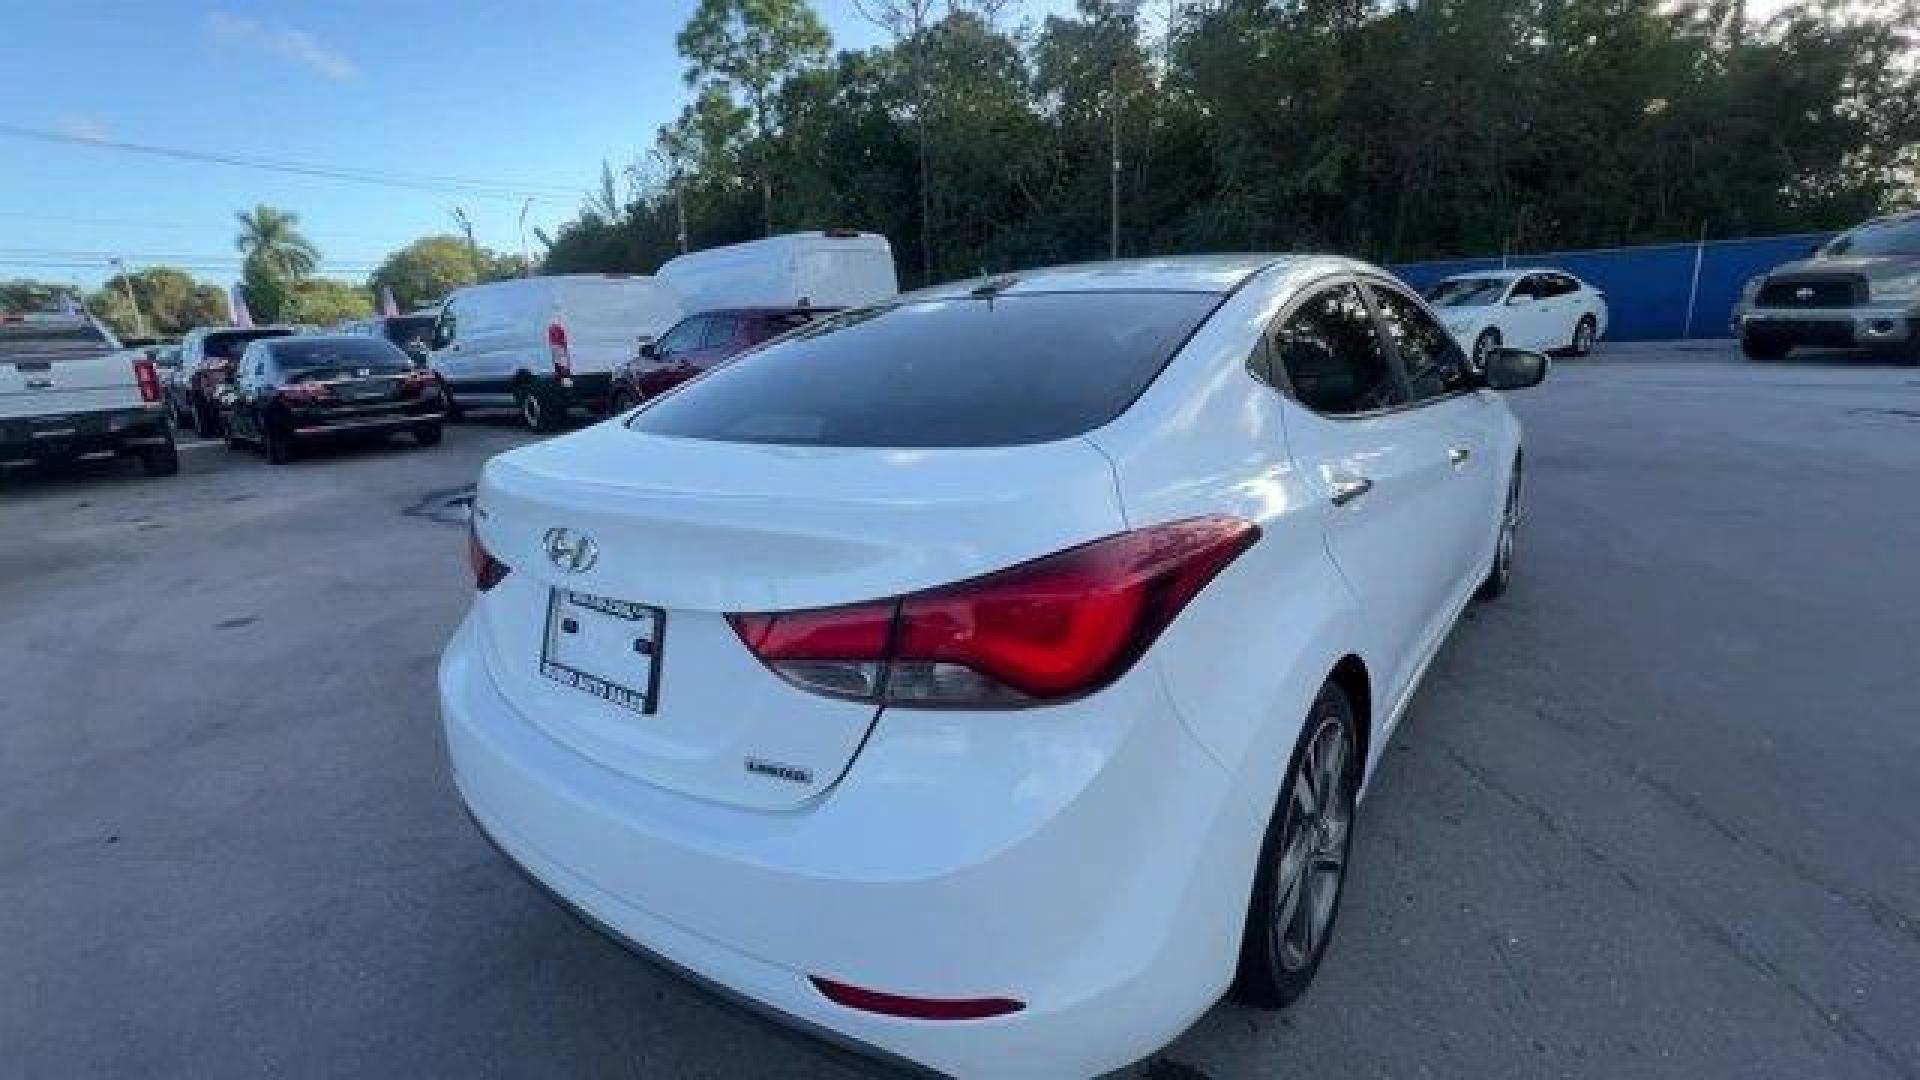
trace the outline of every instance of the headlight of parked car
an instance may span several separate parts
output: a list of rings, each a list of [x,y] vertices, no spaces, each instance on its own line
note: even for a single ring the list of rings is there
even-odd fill
[[[1920,302],[1920,271],[1872,281],[1868,287],[1872,301],[1881,302],[1911,303]]]

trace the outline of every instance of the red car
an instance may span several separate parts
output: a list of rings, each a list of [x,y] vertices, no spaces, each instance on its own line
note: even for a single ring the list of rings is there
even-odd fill
[[[730,357],[837,310],[827,308],[769,307],[724,309],[701,312],[681,320],[659,338],[641,343],[637,355],[614,373],[610,399],[610,413],[623,412],[705,372]]]

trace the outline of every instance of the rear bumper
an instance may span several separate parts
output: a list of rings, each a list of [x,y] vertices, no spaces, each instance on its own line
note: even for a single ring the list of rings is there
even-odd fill
[[[565,379],[553,379],[548,382],[563,394],[569,407],[585,408],[591,411],[604,412],[610,399],[613,379],[611,372],[584,372],[575,374]]]
[[[1905,308],[1881,307],[1783,309],[1753,307],[1736,310],[1732,325],[1735,337],[1757,336],[1795,345],[1838,347],[1866,347],[1903,344],[1920,337],[1920,318]]]
[[[142,407],[0,420],[0,461],[59,460],[100,453],[131,453],[172,443],[172,436],[163,407],[156,404]]]
[[[318,437],[337,434],[372,433],[387,433],[410,430],[420,425],[439,423],[444,419],[444,413],[436,411],[363,417],[344,416],[331,418],[322,416],[296,417],[292,433],[298,437]]]
[[[615,938],[801,1027],[946,1073],[1002,1076],[1092,1075],[1129,1064],[1166,1044],[1215,1001],[1232,976],[1252,868],[1237,865],[1246,842],[1223,823],[1239,821],[1222,772],[1173,715],[1156,671],[1145,664],[1093,699],[1016,718],[903,711],[882,717],[845,777],[824,796],[794,811],[753,812],[677,795],[608,769],[555,740],[503,699],[469,621],[454,634],[439,671],[441,706],[457,787],[474,818],[515,864]],[[808,978],[816,975],[884,992],[931,998],[1012,997],[1025,1004],[1019,1013],[982,1020],[917,1021],[854,1010],[829,1001]],[[1034,722],[1050,725],[1049,740],[1019,737]]]

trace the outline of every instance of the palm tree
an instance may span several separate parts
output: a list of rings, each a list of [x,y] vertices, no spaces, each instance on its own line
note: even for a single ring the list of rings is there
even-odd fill
[[[241,228],[235,240],[236,246],[249,260],[255,260],[285,279],[297,280],[311,274],[318,264],[320,253],[316,246],[298,231],[298,215],[261,203],[251,211],[236,213]]]

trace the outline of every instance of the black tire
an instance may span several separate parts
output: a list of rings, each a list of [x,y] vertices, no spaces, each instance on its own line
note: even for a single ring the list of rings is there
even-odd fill
[[[1511,473],[1500,525],[1500,531],[1493,564],[1478,590],[1477,598],[1484,601],[1497,598],[1506,592],[1511,582],[1521,505],[1523,472],[1522,461],[1516,458]]]
[[[456,400],[444,380],[439,380],[439,388],[443,404],[443,410],[446,421],[452,423],[462,423],[466,418],[465,411]]]
[[[1576,325],[1569,350],[1572,356],[1585,356],[1591,354],[1597,337],[1597,322],[1592,315],[1583,315]]]
[[[516,386],[514,393],[515,402],[523,421],[531,431],[546,433],[558,430],[564,418],[565,408],[550,391],[530,381],[523,381]]]
[[[1791,342],[1785,339],[1771,335],[1748,332],[1742,334],[1740,341],[1742,354],[1749,360],[1763,362],[1777,361],[1787,356],[1792,347]]]
[[[1330,680],[1320,689],[1291,757],[1260,852],[1232,993],[1243,1004],[1275,1010],[1297,1001],[1313,980],[1336,925],[1351,849],[1355,805],[1362,768],[1353,707],[1344,690]],[[1304,915],[1311,929],[1301,939],[1299,919]],[[1320,776],[1318,785],[1305,778]],[[1336,742],[1340,756],[1331,756]]]
[[[264,446],[268,462],[273,465],[284,465],[293,461],[296,455],[296,447],[294,438],[282,424],[269,420],[263,430]]]
[[[443,435],[443,429],[440,422],[428,422],[415,425],[412,429],[411,433],[416,442],[423,447],[431,447],[439,445],[442,441]]]
[[[203,438],[214,438],[222,434],[217,412],[210,405],[196,396],[192,404],[195,431]]]
[[[171,440],[161,446],[144,448],[139,455],[144,474],[149,477],[166,477],[175,475],[179,472],[180,464],[177,447]]]
[[[1473,350],[1472,361],[1476,370],[1482,371],[1486,369],[1488,356],[1492,350],[1501,347],[1502,339],[1499,329],[1487,328],[1476,338]]]
[[[624,387],[614,391],[609,401],[608,413],[609,417],[617,416],[630,410],[635,407],[637,403],[631,394]]]

